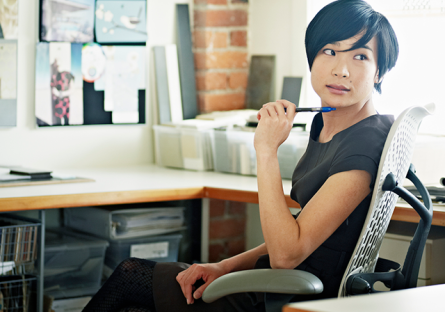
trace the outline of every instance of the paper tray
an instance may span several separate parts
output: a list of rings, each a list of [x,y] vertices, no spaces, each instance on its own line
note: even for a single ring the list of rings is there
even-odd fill
[[[84,207],[80,208],[74,208],[64,209],[64,221],[66,226],[104,238],[113,240],[148,236],[174,232],[185,229],[184,222],[184,208],[180,207],[127,209],[111,210],[94,207]]]

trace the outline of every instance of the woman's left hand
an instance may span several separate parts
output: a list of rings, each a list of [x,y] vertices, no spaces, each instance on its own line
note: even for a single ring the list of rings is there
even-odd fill
[[[279,147],[288,137],[293,125],[293,121],[296,114],[296,105],[286,100],[278,100],[278,101],[265,104],[258,113],[257,117],[259,122],[255,132],[254,145],[257,153],[268,152],[276,153]]]
[[[224,269],[224,265],[220,263],[198,264],[194,264],[187,269],[179,273],[176,278],[187,301],[187,304],[193,304],[195,299],[199,299],[202,295],[207,286],[217,278],[223,275],[229,273]],[[195,283],[201,279],[205,282],[200,287],[195,290]]]

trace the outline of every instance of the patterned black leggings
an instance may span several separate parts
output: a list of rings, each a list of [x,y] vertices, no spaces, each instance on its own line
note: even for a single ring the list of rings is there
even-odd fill
[[[156,312],[153,296],[153,273],[156,262],[135,258],[130,258],[120,263],[113,273],[102,287],[90,301],[82,312]]]

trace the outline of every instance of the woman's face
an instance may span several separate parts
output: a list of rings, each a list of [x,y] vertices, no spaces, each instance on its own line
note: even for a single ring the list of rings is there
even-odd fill
[[[368,102],[372,97],[374,83],[378,83],[377,62],[377,41],[375,37],[370,40],[364,47],[355,50],[344,52],[340,52],[350,49],[361,36],[358,35],[343,41],[328,44],[320,50],[314,60],[311,71],[311,79],[312,85],[315,91],[320,97],[322,102],[322,106],[327,106],[334,107],[338,109],[349,107],[358,104],[362,106]]]

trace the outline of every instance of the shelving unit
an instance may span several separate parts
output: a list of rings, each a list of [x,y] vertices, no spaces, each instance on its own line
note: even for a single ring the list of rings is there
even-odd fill
[[[43,210],[39,212],[39,220],[31,219],[22,217],[18,217],[8,213],[0,214],[0,273],[1,277],[0,282],[0,289],[2,296],[2,311],[6,312],[27,311],[30,304],[32,304],[32,293],[35,288],[36,294],[37,312],[43,312],[43,261],[45,218],[45,213]]]

